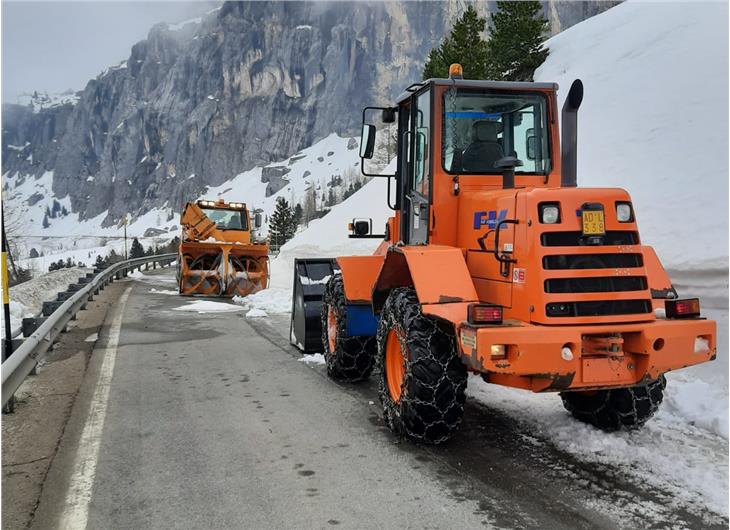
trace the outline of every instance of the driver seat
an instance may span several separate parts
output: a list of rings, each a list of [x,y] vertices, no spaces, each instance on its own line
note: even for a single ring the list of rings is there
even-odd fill
[[[494,173],[498,172],[495,167],[496,162],[505,156],[503,150],[497,136],[502,130],[502,124],[498,122],[483,120],[474,122],[472,126],[472,142],[464,151],[462,157],[462,166],[464,171],[479,173]]]

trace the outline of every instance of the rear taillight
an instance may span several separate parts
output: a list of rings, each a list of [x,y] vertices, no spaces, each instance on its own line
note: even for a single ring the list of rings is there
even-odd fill
[[[700,317],[700,303],[698,298],[692,298],[694,299],[674,300],[665,300],[665,309],[667,318],[683,318]]]
[[[487,304],[470,304],[468,307],[467,321],[471,324],[501,324],[503,320],[503,310],[502,306]]]

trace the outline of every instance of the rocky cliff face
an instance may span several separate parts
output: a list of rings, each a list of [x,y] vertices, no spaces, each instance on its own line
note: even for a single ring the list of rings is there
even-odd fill
[[[108,211],[104,224],[113,224],[126,213],[136,216],[163,204],[177,209],[186,201],[252,167],[285,158],[333,132],[348,136],[358,131],[362,106],[387,102],[408,84],[419,79],[424,58],[464,8],[466,3],[416,2],[332,3],[284,2],[230,2],[200,20],[172,26],[163,23],[152,28],[147,39],[134,45],[128,59],[89,82],[76,98],[51,102],[36,101],[36,106],[3,105],[2,174],[39,175],[53,170],[53,193],[58,197],[69,197],[72,210],[86,220]],[[604,2],[545,2],[553,29],[562,29],[612,4]],[[273,192],[283,175],[267,175]],[[479,3],[481,12],[493,6]]]

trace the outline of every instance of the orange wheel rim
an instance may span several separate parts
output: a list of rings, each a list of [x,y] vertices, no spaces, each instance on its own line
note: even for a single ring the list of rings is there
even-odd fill
[[[331,305],[328,307],[327,324],[327,331],[329,351],[331,353],[335,352],[338,328],[337,323],[337,317],[335,312]]]
[[[391,329],[388,334],[386,341],[385,361],[386,381],[391,398],[397,403],[400,401],[405,373],[405,358],[402,351],[398,335],[395,329]]]

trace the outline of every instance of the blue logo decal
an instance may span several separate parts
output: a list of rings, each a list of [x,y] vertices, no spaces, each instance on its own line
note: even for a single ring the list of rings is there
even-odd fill
[[[473,228],[476,229],[486,226],[490,229],[495,229],[498,223],[506,218],[507,210],[505,209],[499,211],[499,216],[496,210],[476,212],[474,214],[474,219]],[[507,225],[502,225],[499,229],[505,229]]]

